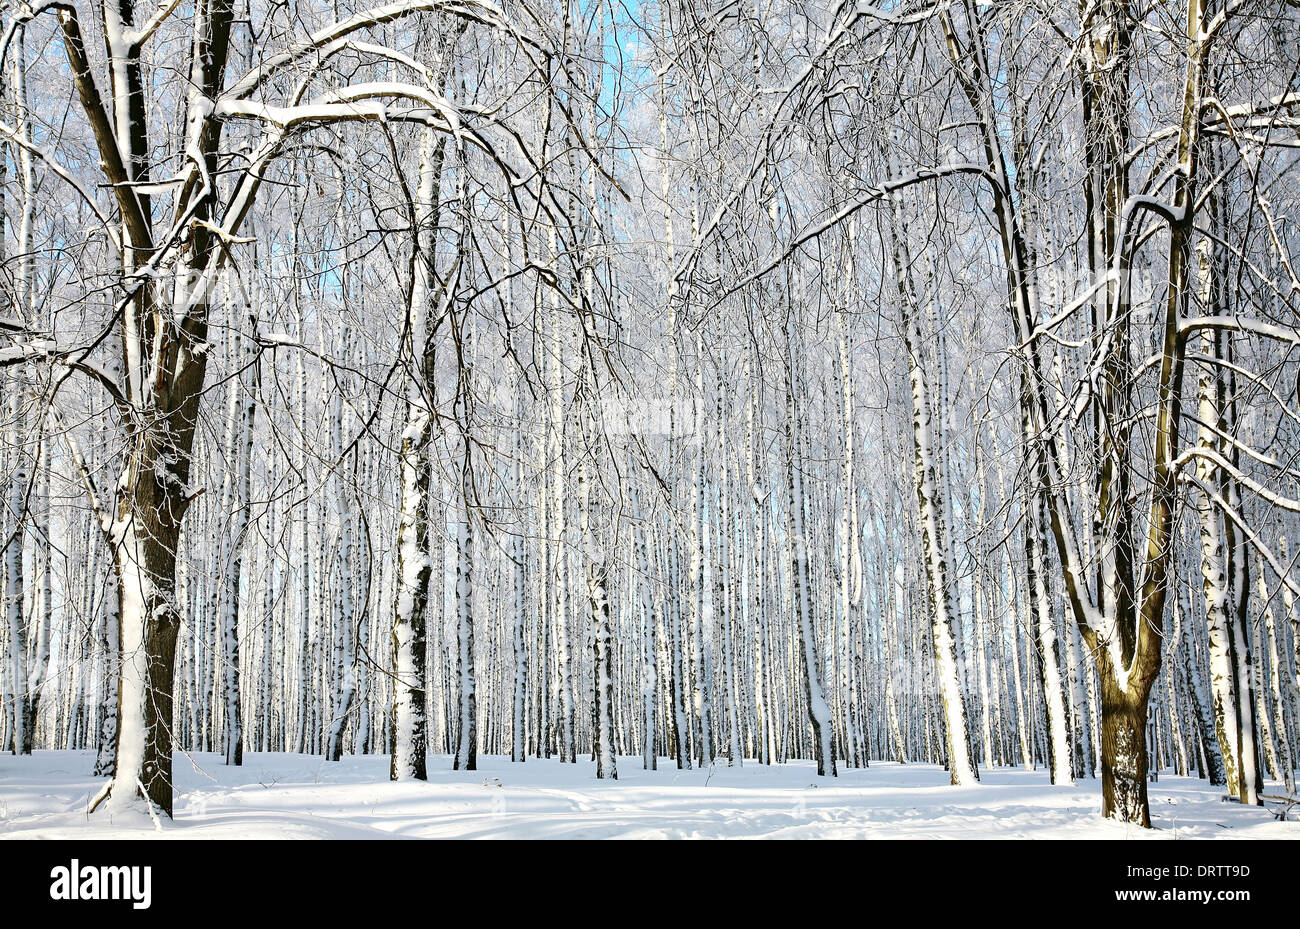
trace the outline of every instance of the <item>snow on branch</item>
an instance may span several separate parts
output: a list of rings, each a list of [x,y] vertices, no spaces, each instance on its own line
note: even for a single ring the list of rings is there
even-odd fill
[[[283,70],[302,61],[332,54],[346,44],[345,40],[358,31],[390,22],[420,12],[438,11],[502,30],[523,40],[528,41],[507,19],[500,7],[486,0],[402,0],[394,3],[364,10],[314,32],[305,40],[280,53],[271,56],[230,86],[226,97],[244,98],[252,94],[266,81]]]
[[[1300,345],[1300,332],[1294,328],[1268,322],[1255,318],[1234,314],[1190,317],[1179,322],[1179,331],[1182,336],[1201,329],[1213,328],[1248,333],[1292,345]]]
[[[1176,457],[1172,464],[1172,470],[1178,472],[1190,461],[1197,458],[1206,460],[1232,477],[1257,496],[1279,508],[1292,512],[1300,513],[1300,500],[1282,496],[1270,490],[1246,474],[1213,449],[1192,445]]]

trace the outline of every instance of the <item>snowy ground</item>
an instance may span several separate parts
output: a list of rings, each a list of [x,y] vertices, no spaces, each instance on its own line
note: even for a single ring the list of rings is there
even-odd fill
[[[1153,832],[1100,820],[1098,781],[1085,781],[1070,789],[1050,786],[1045,770],[1000,769],[982,772],[983,784],[976,788],[952,788],[944,771],[934,766],[880,763],[819,781],[809,763],[679,772],[669,761],[654,772],[643,771],[637,758],[620,759],[618,782],[597,782],[593,764],[583,759],[576,766],[532,759],[518,766],[499,756],[482,757],[477,772],[453,772],[448,756],[431,757],[428,783],[389,783],[387,756],[348,757],[338,764],[299,755],[249,753],[242,768],[226,767],[214,753],[177,757],[176,818],[158,832],[148,818],[111,821],[103,812],[86,817],[87,802],[104,782],[90,776],[92,753],[44,751],[27,758],[0,755],[0,838],[23,838],[543,838],[1300,838],[1300,822],[1276,822],[1266,810],[1219,802],[1222,791],[1197,780],[1166,775],[1150,786]]]

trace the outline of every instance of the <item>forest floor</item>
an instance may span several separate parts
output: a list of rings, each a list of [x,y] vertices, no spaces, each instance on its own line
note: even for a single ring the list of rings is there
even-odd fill
[[[1099,818],[1100,782],[1084,779],[1073,787],[1052,787],[1045,769],[1000,768],[981,772],[980,787],[951,788],[945,771],[933,765],[877,762],[866,769],[842,769],[839,779],[818,779],[809,763],[680,771],[663,759],[657,771],[643,771],[639,758],[620,758],[618,781],[598,781],[587,757],[572,766],[535,758],[518,765],[501,756],[481,756],[477,772],[453,772],[449,756],[430,756],[428,782],[390,783],[387,756],[349,756],[335,764],[314,756],[248,753],[242,767],[227,767],[217,754],[176,755],[176,819],[158,828],[142,813],[137,819],[86,814],[87,803],[104,782],[90,776],[93,753],[40,750],[31,757],[0,756],[0,837],[5,838],[647,838],[1252,838],[1300,838],[1300,822],[1276,822],[1266,810],[1219,802],[1223,791],[1196,779],[1164,774],[1149,786],[1153,831],[1134,829]]]

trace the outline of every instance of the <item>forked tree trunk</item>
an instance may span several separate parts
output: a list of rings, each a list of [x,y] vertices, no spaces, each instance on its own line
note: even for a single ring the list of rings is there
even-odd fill
[[[129,473],[115,534],[115,557],[120,589],[120,631],[121,661],[117,752],[108,801],[108,809],[132,808],[143,794],[151,806],[169,817],[173,814],[172,727],[174,662],[180,621],[175,598],[175,574],[180,502],[160,484],[157,475],[165,471],[152,450],[147,431]]]
[[[1148,767],[1147,728],[1149,687],[1141,687],[1135,683],[1127,690],[1120,687],[1115,669],[1107,667],[1101,674],[1102,726],[1101,734],[1103,817],[1134,823],[1145,828],[1150,828],[1147,782]],[[1109,662],[1109,652],[1104,649],[1098,651],[1099,670]]]

